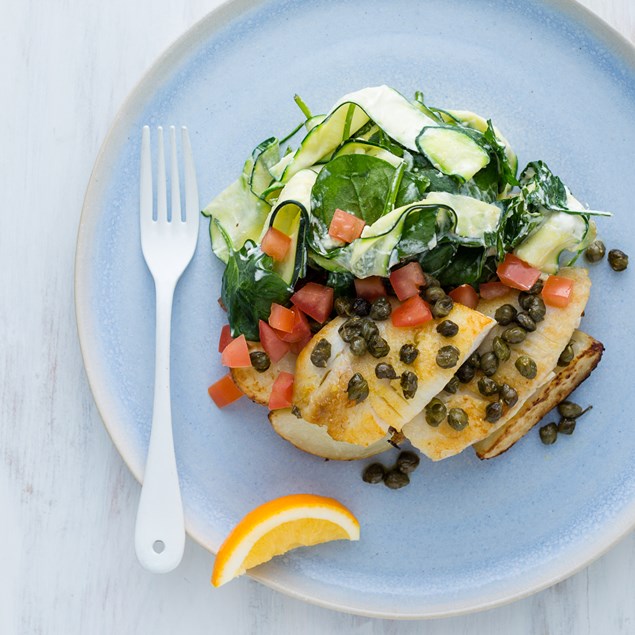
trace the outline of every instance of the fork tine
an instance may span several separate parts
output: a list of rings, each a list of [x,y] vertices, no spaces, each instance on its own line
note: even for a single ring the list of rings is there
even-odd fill
[[[140,218],[142,225],[152,221],[153,215],[152,175],[150,139],[150,128],[146,125],[142,130],[140,179]]]
[[[164,144],[163,128],[160,125],[157,130],[158,132],[158,147],[157,170],[157,221],[168,221],[167,202],[167,193],[166,170]]]
[[[185,192],[185,220],[193,231],[197,230],[199,221],[199,202],[197,184],[191,145],[187,129],[184,125],[181,129],[184,164]]]
[[[179,175],[179,168],[177,158],[177,150],[175,126],[170,126],[171,165],[171,181],[170,185],[171,191],[171,218],[173,222],[177,220],[182,221],[181,210]]]

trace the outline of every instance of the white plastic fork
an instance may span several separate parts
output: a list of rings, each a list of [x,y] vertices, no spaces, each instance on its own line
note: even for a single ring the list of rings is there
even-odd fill
[[[185,127],[181,128],[184,179],[185,183],[185,213],[182,219],[175,127],[170,126],[171,164],[171,221],[168,215],[165,155],[162,128],[158,127],[157,178],[157,195],[156,216],[153,212],[152,164],[150,145],[150,128],[144,125],[142,134],[140,188],[140,224],[142,249],[145,260],[154,280],[156,296],[156,331],[155,376],[152,428],[135,528],[135,548],[138,559],[147,570],[157,573],[167,572],[176,568],[182,559],[185,542],[184,517],[173,441],[170,389],[170,343],[173,296],[176,284],[192,259],[197,243],[199,220],[199,204],[196,179],[189,136]]]

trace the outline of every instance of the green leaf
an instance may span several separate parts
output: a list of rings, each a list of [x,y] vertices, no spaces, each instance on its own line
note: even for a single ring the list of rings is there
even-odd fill
[[[491,274],[491,264],[488,266],[488,260],[493,260],[493,258],[487,258],[485,249],[479,248],[466,247],[460,246],[453,259],[437,276],[442,285],[446,285],[451,286],[455,285],[476,283],[482,281],[485,274],[487,280]]]
[[[426,253],[419,256],[418,260],[424,271],[436,277],[439,273],[445,269],[452,260],[459,247],[456,243],[447,242],[441,244],[434,249]]]
[[[346,296],[355,296],[354,281],[354,276],[348,272],[335,272],[331,271],[328,274],[326,285],[333,288],[334,290],[335,297]]]

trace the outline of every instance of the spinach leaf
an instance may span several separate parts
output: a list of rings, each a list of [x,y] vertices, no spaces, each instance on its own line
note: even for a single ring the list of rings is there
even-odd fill
[[[405,171],[400,184],[395,201],[394,206],[396,208],[420,201],[424,198],[425,193],[430,186],[430,180],[425,174],[409,171]]]
[[[418,257],[418,260],[424,270],[435,277],[449,265],[458,249],[457,243],[446,242],[439,245],[434,249]]]
[[[399,260],[407,259],[413,256],[420,256],[436,248],[439,242],[445,238],[456,226],[456,216],[453,210],[445,206],[433,205],[424,205],[414,208],[406,217],[403,224],[400,238],[396,248],[396,253]]]
[[[476,283],[481,281],[484,274],[489,278],[491,274],[489,266],[486,267],[488,260],[485,249],[481,248],[467,247],[460,246],[452,260],[437,276],[442,285],[455,285]]]
[[[348,272],[338,272],[330,271],[327,278],[326,285],[333,288],[335,297],[346,296],[355,296],[354,281],[354,276]]]

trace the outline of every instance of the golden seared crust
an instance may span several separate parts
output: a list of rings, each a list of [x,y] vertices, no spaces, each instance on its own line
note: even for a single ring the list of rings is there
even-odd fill
[[[575,354],[574,358],[567,366],[555,368],[557,372],[554,378],[535,392],[525,403],[515,416],[493,434],[474,445],[477,456],[482,459],[488,459],[498,456],[507,450],[522,437],[552,409],[565,399],[579,385],[588,377],[600,361],[605,347],[592,337],[580,331],[576,331],[573,336]]]
[[[377,360],[368,353],[361,357],[354,356],[337,331],[346,319],[336,318],[323,328],[298,356],[294,389],[294,404],[301,410],[303,418],[310,423],[326,426],[329,434],[336,440],[367,446],[383,438],[389,427],[399,430],[450,380],[456,369],[442,369],[435,363],[437,352],[442,346],[455,345],[460,351],[458,366],[478,346],[494,323],[492,319],[457,303],[449,317],[459,325],[459,332],[454,338],[445,338],[436,332],[436,327],[441,320],[432,320],[421,326],[408,328],[394,327],[390,320],[376,323],[380,334],[389,343],[390,351],[386,357]],[[418,376],[418,389],[413,399],[404,398],[399,379],[394,380],[378,379],[375,374],[375,367],[380,361],[391,364],[399,377],[407,369]],[[348,399],[347,388],[349,380],[356,373],[360,373],[369,384],[369,397],[358,404]],[[333,348],[326,368],[317,368],[310,362],[310,353],[321,338],[327,339]],[[420,352],[412,364],[406,365],[399,359],[399,352],[403,344],[414,344]]]
[[[478,392],[477,382],[483,374],[479,371],[471,382],[461,385],[455,396],[444,393],[438,395],[446,404],[448,408],[461,408],[467,412],[470,424],[457,434],[445,421],[436,429],[425,422],[425,414],[421,412],[403,427],[403,432],[413,445],[433,460],[440,460],[459,453],[467,447],[489,436],[511,419],[538,388],[548,382],[561,352],[569,341],[574,331],[578,326],[589,295],[591,283],[584,268],[562,268],[558,275],[574,280],[572,299],[566,308],[547,307],[545,319],[539,323],[535,332],[529,333],[523,343],[510,345],[511,351],[510,359],[500,364],[493,378],[498,384],[507,383],[518,391],[518,402],[514,407],[506,408],[501,418],[494,424],[485,421],[485,409],[495,398],[484,397]],[[514,292],[502,298],[480,302],[478,309],[488,315],[493,316],[498,307],[507,303],[517,306],[518,293]],[[527,355],[535,361],[538,373],[534,379],[528,379],[522,376],[515,367],[515,363],[520,355]],[[479,349],[480,354],[491,351],[493,338],[506,328],[497,325],[489,334]]]

